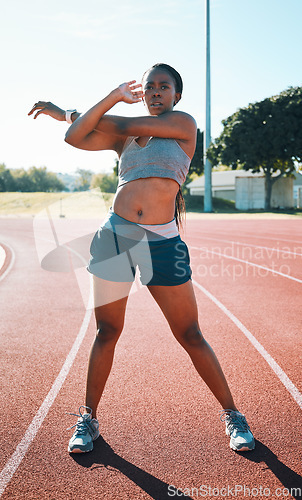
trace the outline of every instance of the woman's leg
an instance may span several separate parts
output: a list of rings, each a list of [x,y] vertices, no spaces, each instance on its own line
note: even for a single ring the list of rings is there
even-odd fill
[[[194,292],[192,282],[189,281],[181,285],[175,286],[148,286],[149,290],[163,312],[168,322],[175,337],[188,353],[197,371],[214,395],[224,409],[236,409],[231,393],[219,363],[212,349],[203,336],[199,328],[197,306]]]
[[[94,290],[95,314],[97,329],[96,337],[91,350],[88,369],[86,392],[86,406],[92,408],[92,417],[96,419],[96,411],[112,366],[115,346],[123,328],[124,323],[125,311],[128,297],[132,283],[116,283],[103,280],[94,276]]]

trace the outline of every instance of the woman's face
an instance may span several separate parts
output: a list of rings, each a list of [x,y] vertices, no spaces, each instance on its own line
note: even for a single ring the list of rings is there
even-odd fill
[[[159,68],[155,68],[145,75],[142,84],[144,94],[144,103],[148,110],[150,115],[159,115],[172,110],[174,105],[180,100],[181,94],[176,92],[175,87],[175,82],[170,73]]]

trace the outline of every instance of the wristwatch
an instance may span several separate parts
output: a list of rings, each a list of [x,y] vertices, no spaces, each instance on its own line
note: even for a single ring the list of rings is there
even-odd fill
[[[69,124],[72,124],[73,123],[71,119],[72,112],[73,113],[78,111],[75,109],[71,109],[73,110],[66,110],[65,115],[66,122]]]

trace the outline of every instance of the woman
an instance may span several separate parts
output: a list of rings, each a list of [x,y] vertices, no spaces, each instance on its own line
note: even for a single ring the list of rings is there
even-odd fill
[[[162,63],[155,65],[144,74],[141,86],[134,81],[121,84],[82,116],[75,110],[64,111],[50,103],[42,102],[35,104],[29,115],[36,111],[35,118],[42,113],[72,123],[65,137],[66,142],[77,148],[88,150],[115,150],[120,158],[119,171],[119,183],[112,208],[102,226],[93,239],[91,246],[91,258],[88,269],[93,275],[97,334],[91,351],[88,370],[85,406],[80,407],[76,429],[69,443],[68,452],[85,452],[93,450],[93,442],[99,435],[99,426],[96,416],[97,407],[111,369],[115,346],[123,328],[126,304],[137,266],[140,270],[142,283],[146,285],[163,312],[176,339],[188,353],[197,371],[223,408],[221,418],[226,424],[226,432],[230,437],[230,447],[238,452],[254,449],[254,439],[244,416],[237,409],[222,371],[214,352],[204,338],[199,328],[196,302],[191,279],[188,251],[178,232],[180,220],[181,195],[180,186],[184,181],[196,147],[196,123],[190,115],[173,109],[182,97],[182,80],[178,72],[170,66]],[[107,114],[116,103],[123,102],[131,104],[143,101],[148,111],[148,116],[129,118]]]

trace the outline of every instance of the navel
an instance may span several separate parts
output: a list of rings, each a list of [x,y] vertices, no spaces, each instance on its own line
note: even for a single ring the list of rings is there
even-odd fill
[[[138,210],[138,215],[141,216],[142,216],[142,212],[143,214],[142,210]]]

